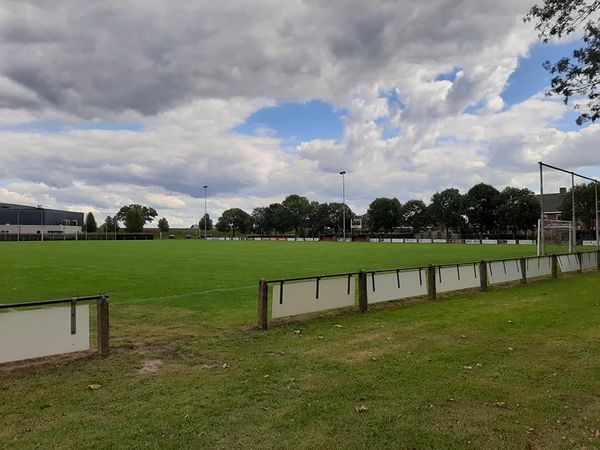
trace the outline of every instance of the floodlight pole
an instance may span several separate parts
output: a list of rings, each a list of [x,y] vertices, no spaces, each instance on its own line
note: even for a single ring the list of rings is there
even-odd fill
[[[205,224],[204,222],[205,233],[204,238],[206,241],[207,237],[207,220],[208,222],[207,213],[207,192],[208,186],[206,185],[203,186],[204,192],[204,218]]]
[[[40,206],[41,224],[41,242],[45,241],[44,240],[44,218],[43,209],[41,205]]]
[[[594,189],[596,196],[596,249],[600,251],[600,231],[598,228],[599,223],[598,220],[598,182],[594,182]]]
[[[542,162],[539,162],[540,178],[540,198],[541,214],[539,223],[538,236],[538,256],[545,256],[544,233],[544,199],[543,176],[543,166]]]
[[[338,173],[343,176],[342,177],[343,205],[342,211],[343,229],[343,238],[344,244],[346,241],[346,233],[345,212],[345,208],[346,210],[345,201],[345,177],[346,171],[342,171]]]
[[[573,172],[571,172],[572,182],[572,191],[571,195],[572,199],[572,241],[570,247],[570,253],[576,251],[576,216],[575,207],[576,209],[575,200],[575,176]]]

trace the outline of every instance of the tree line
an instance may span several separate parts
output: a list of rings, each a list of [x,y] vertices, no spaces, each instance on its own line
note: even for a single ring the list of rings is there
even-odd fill
[[[416,234],[426,228],[443,229],[447,235],[451,230],[463,234],[510,233],[514,235],[534,228],[540,215],[540,204],[534,193],[528,189],[508,187],[501,191],[488,184],[481,183],[474,186],[464,194],[454,187],[435,193],[427,204],[421,199],[412,199],[402,203],[396,198],[378,198],[372,201],[365,215],[361,216],[362,222],[361,232],[391,233],[403,228]],[[263,235],[292,233],[297,236],[315,236],[323,234],[340,234],[343,228],[343,203],[320,203],[296,194],[288,195],[282,202],[255,208],[250,214],[239,208],[225,210],[215,225],[220,232],[241,233],[254,233]],[[351,220],[358,217],[346,204],[346,229],[350,230]]]

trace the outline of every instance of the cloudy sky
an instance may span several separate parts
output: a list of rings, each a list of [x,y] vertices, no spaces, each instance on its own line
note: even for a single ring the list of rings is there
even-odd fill
[[[225,2],[180,0],[50,1],[3,0],[0,6],[0,201],[96,212],[98,221],[124,204],[139,203],[152,206],[174,226],[189,226],[204,210],[203,185],[208,185],[208,210],[214,218],[228,207],[240,207],[248,211],[296,192],[318,201],[341,201],[341,170],[345,170],[348,204],[361,214],[377,196],[429,199],[432,193],[453,185],[463,190],[482,180],[501,188],[509,184],[537,189],[537,161],[541,160],[597,176],[600,125],[576,127],[575,114],[558,99],[544,97],[549,78],[540,64],[547,59],[555,60],[573,49],[576,41],[540,45],[531,24],[522,23],[531,3],[524,0],[370,0],[229,0]]]

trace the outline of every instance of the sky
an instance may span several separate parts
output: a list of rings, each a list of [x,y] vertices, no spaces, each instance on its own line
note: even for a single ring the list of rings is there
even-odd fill
[[[188,227],[204,213],[205,184],[209,214],[216,219],[226,208],[239,207],[248,212],[296,193],[321,202],[341,201],[342,189],[341,171],[345,171],[346,201],[355,212],[364,213],[375,197],[428,200],[434,192],[455,186],[463,192],[483,181],[500,189],[508,185],[538,189],[538,160],[600,177],[597,151],[600,140],[600,125],[576,126],[576,113],[558,98],[544,96],[551,79],[541,65],[546,59],[556,60],[578,47],[578,40],[540,44],[532,25],[522,20],[533,2],[522,0],[432,0],[424,3],[411,0],[285,0],[232,0],[225,2],[177,0],[61,1],[4,0],[0,5],[0,201],[93,212],[99,222],[125,204],[138,203],[154,207],[174,227]]]

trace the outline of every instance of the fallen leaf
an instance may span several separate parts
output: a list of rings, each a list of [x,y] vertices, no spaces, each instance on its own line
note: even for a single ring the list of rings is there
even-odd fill
[[[474,368],[471,366],[466,365],[462,367],[464,368],[462,369],[467,370],[471,370]]]
[[[302,331],[298,329],[299,330],[294,330],[294,333],[298,336],[300,336],[302,333]]]
[[[455,402],[455,399],[451,397],[450,397],[446,399],[448,400],[446,401],[451,402]]]
[[[271,375],[266,374],[268,375],[264,375],[264,378],[267,378]]]
[[[508,347],[509,352],[510,351],[513,351],[515,349],[511,347]]]
[[[477,368],[481,368],[484,366],[480,363],[477,363],[475,367]]]
[[[223,369],[227,369],[229,368],[229,364],[228,363],[224,363],[222,366]]]
[[[361,407],[355,407],[355,411],[358,413],[362,413],[368,411],[368,408],[364,405],[359,406]]]
[[[324,336],[318,336],[318,339],[322,339],[320,340],[324,339]]]
[[[88,385],[88,387],[90,390],[97,390],[101,388],[101,385],[99,384],[92,384]]]
[[[335,325],[333,326],[337,328],[342,328],[342,325],[337,324]]]
[[[496,407],[501,408],[506,408],[506,403],[504,402],[496,402],[495,405]]]
[[[467,339],[467,336],[465,335],[461,335],[462,340],[463,339]]]

